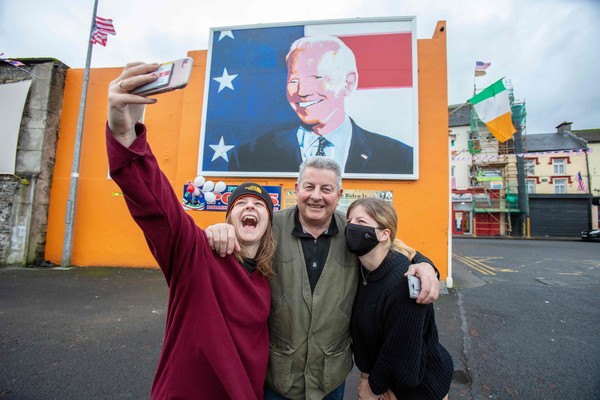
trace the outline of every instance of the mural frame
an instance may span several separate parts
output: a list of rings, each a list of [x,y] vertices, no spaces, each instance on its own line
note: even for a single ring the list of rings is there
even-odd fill
[[[288,81],[288,67],[286,59],[291,43],[304,36],[326,35],[336,37],[343,41],[355,55],[358,73],[358,86],[344,99],[345,112],[350,117],[351,125],[346,125],[346,132],[351,132],[345,150],[343,178],[366,179],[415,180],[419,178],[418,79],[416,17],[394,17],[281,23],[211,28],[208,52],[198,160],[198,175],[238,177],[297,177],[298,167],[301,162],[299,120],[286,93]]]

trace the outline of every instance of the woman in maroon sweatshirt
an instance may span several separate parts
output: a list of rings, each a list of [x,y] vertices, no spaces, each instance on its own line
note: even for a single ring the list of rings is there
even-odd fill
[[[258,184],[246,183],[239,186],[230,196],[227,211],[227,221],[235,226],[240,247],[233,255],[222,258],[211,251],[205,234],[183,210],[181,203],[161,170],[148,144],[145,126],[139,122],[145,105],[157,100],[131,94],[130,90],[156,79],[156,64],[127,64],[119,77],[110,83],[108,90],[108,121],[106,131],[106,142],[111,176],[121,189],[130,213],[145,235],[148,245],[164,274],[169,290],[168,308],[164,342],[151,393],[151,399],[262,399],[264,381],[268,362],[269,342],[267,322],[270,304],[269,277],[272,273],[271,262],[274,252],[274,244],[271,227],[273,204],[268,193]]]

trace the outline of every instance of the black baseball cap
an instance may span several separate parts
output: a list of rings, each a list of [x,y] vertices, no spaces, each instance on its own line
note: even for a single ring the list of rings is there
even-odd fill
[[[239,185],[230,195],[228,199],[227,211],[226,212],[226,217],[228,216],[231,209],[235,202],[240,198],[246,196],[252,196],[257,198],[263,201],[267,206],[269,213],[269,217],[272,224],[273,212],[274,206],[271,198],[268,192],[260,185],[256,183],[251,182],[247,182]]]

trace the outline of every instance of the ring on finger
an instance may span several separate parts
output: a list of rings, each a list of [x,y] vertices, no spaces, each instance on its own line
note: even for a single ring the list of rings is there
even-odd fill
[[[120,80],[118,83],[118,85],[123,92],[128,93],[129,91],[122,86],[123,80]]]

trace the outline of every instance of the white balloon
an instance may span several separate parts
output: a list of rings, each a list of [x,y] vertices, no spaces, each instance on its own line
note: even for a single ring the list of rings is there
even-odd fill
[[[216,201],[216,195],[213,193],[215,192],[207,192],[203,194],[207,203],[215,203]]]
[[[213,181],[206,181],[203,186],[201,190],[203,191],[201,192],[209,192],[213,190],[215,186]]]
[[[200,188],[195,188],[193,194],[195,196],[200,196],[200,192],[201,193],[199,189]]]
[[[197,176],[194,181],[194,185],[195,187],[199,187],[203,186],[205,182],[205,178],[202,176]]]
[[[224,182],[220,181],[218,182],[217,182],[214,188],[214,191],[220,193],[226,190],[226,185]]]

